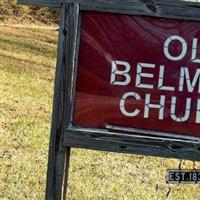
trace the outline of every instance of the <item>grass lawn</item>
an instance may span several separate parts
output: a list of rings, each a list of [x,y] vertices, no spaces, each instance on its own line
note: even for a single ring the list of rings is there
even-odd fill
[[[44,200],[48,147],[50,127],[53,89],[56,55],[57,35],[57,31],[50,29],[31,28],[0,26],[0,200]],[[166,159],[102,152],[73,149],[71,159],[68,194],[71,200],[85,200],[89,199],[93,200],[100,199],[105,200],[109,199],[116,200],[152,200],[156,199],[160,200],[164,199],[183,200],[199,200],[200,186],[190,185],[167,185],[165,182],[165,173],[167,168],[178,168],[179,161],[172,159]],[[183,168],[192,168],[192,162],[187,161]],[[200,163],[197,163],[197,167],[200,168]]]

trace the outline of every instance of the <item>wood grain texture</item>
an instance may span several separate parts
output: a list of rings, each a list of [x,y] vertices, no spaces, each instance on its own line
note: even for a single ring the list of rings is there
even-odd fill
[[[183,159],[198,161],[200,160],[200,138],[196,138],[189,136],[185,136],[179,135],[173,136],[173,134],[166,134],[155,132],[144,131],[142,132],[135,129],[128,130],[121,130],[122,127],[105,127],[108,129],[90,129],[80,128],[74,127],[71,123],[70,127],[66,125],[64,136],[63,145],[66,147],[75,147],[89,149],[109,151],[116,152],[129,153],[147,155],[163,157]],[[68,102],[68,107],[71,108],[70,121],[72,121],[73,112],[73,91],[76,87],[76,83],[75,79],[71,79],[73,80],[68,84],[68,89],[70,90],[71,98],[70,102]],[[72,67],[69,72],[71,75],[76,77],[76,69],[77,65],[76,59],[78,56],[78,46],[74,46],[75,54],[75,63]],[[72,51],[69,48],[68,51]]]
[[[59,3],[58,0],[18,0],[18,2],[17,0],[18,4],[29,5],[44,6],[51,7],[60,7],[61,5],[60,1]]]
[[[54,91],[54,99],[52,117],[52,122],[50,139],[49,148],[48,170],[47,174],[46,195],[45,199],[48,200],[52,200],[57,198],[56,193],[61,197],[62,189],[63,175],[64,171],[65,159],[65,155],[64,150],[61,146],[60,144],[62,140],[62,128],[63,114],[63,110],[64,104],[63,106],[64,98],[64,90],[59,90],[64,87],[63,86],[63,71],[65,71],[65,67],[66,67],[64,60],[64,54],[66,51],[65,41],[66,39],[64,34],[63,31],[65,27],[66,21],[66,15],[65,6],[63,6],[61,12],[61,20],[59,36],[58,49],[58,57],[57,62],[55,82]]]
[[[157,17],[178,19],[193,20],[200,21],[200,3],[196,2],[181,0],[125,0],[18,0],[18,3],[22,4],[31,5],[37,5],[53,7],[60,7],[62,3],[75,3],[80,4],[80,10],[96,11],[116,13],[123,14],[140,15]]]
[[[64,148],[63,145],[64,125],[70,123],[70,115],[69,115],[71,107],[67,107],[70,103],[70,91],[67,86],[70,85],[71,79],[71,67],[74,62],[74,56],[77,37],[76,33],[77,33],[79,10],[79,6],[72,4],[68,5],[64,4],[62,7],[61,17],[61,21],[59,39],[58,56],[56,72],[53,110],[52,119],[52,123],[50,140],[49,151],[49,157],[47,178],[46,195],[46,200],[58,200],[65,199],[66,193],[69,163],[70,153],[70,147]],[[72,51],[67,51],[68,48]]]
[[[80,9],[83,10],[100,11],[104,12],[119,13],[124,14],[139,15],[150,16],[168,18],[184,19],[189,20],[195,20],[199,21],[200,19],[200,4],[196,2],[190,2],[182,0],[58,0],[61,2],[66,2],[70,3],[72,2],[76,2],[80,4]]]
[[[200,161],[200,145],[199,141],[187,141],[180,139],[167,138],[147,136],[125,134],[119,133],[115,133],[104,130],[85,129],[72,127],[65,130],[63,145],[68,146],[82,148],[97,150],[102,150],[107,151],[137,154],[155,156],[173,158],[183,159],[196,161]]]

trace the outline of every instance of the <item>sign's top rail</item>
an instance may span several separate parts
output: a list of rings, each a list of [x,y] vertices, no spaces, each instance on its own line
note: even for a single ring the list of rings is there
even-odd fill
[[[60,7],[60,3],[59,0],[18,0],[19,5],[20,4],[29,5],[34,5],[38,6],[37,5],[41,6],[54,7]]]
[[[19,4],[35,5],[39,5],[53,7],[60,7],[61,3],[76,3],[80,4],[80,9],[82,10],[107,12],[123,14],[140,15],[157,17],[170,18],[178,19],[193,20],[200,21],[200,3],[195,1],[177,0],[121,0],[18,0]]]

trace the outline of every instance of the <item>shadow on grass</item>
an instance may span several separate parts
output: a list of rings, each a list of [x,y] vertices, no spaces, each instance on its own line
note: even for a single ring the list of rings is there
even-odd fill
[[[4,45],[8,46],[9,45],[13,47],[21,49],[25,49],[30,52],[34,54],[35,55],[44,55],[48,56],[55,57],[56,52],[54,48],[43,45],[39,46],[39,44],[37,45],[32,43],[28,43],[22,40],[17,41],[11,40],[13,39],[8,39],[0,38],[0,44],[3,48]]]
[[[44,74],[44,70],[46,72],[45,74],[49,73],[51,68],[52,70],[54,66],[53,66],[46,64],[29,60],[25,59],[16,58],[12,56],[4,55],[0,54],[0,58],[3,60],[4,60],[3,68],[4,70],[11,69],[12,72],[18,74],[19,72],[34,73],[40,73]],[[49,79],[47,80],[54,78],[49,76],[45,76],[45,79]],[[12,66],[11,62],[11,59],[13,64]],[[49,69],[48,71],[46,70]],[[8,66],[5,66],[6,65]]]
[[[31,39],[37,39],[39,41],[45,41],[56,45],[57,43],[58,31],[59,33],[58,28],[53,29],[49,28],[48,30],[48,28],[44,29],[46,28],[29,27],[20,27],[4,26],[3,29],[4,27],[3,31],[6,33],[8,29],[8,33],[9,33],[14,36],[18,36],[22,37],[24,34],[24,38]],[[34,36],[36,37],[31,37]],[[11,34],[10,32],[11,30]]]

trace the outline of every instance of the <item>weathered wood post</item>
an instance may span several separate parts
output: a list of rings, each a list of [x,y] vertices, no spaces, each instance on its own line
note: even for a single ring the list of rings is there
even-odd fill
[[[46,200],[62,200],[66,199],[67,182],[71,147],[118,152],[186,159],[195,161],[200,160],[200,104],[198,82],[200,78],[200,52],[198,44],[200,37],[200,15],[199,4],[180,0],[152,0],[59,0],[18,0],[24,4],[45,5],[61,8],[58,49],[51,133],[50,139],[46,194]],[[178,98],[180,107],[176,103]]]
[[[62,200],[66,199],[66,195],[68,175],[69,164],[70,156],[70,147],[64,147],[63,144],[64,128],[70,124],[70,120],[71,112],[72,107],[67,105],[71,104],[71,92],[69,87],[72,77],[72,66],[76,64],[76,58],[75,51],[77,47],[78,37],[78,33],[77,31],[79,23],[79,5],[73,3],[69,4],[65,3],[61,3],[54,1],[49,0],[45,1],[31,1],[21,0],[20,3],[27,4],[31,4],[49,6],[56,7],[60,6],[61,8],[60,21],[59,32],[56,70],[54,92],[52,119],[51,131],[49,147],[49,153],[47,177],[46,189],[46,193],[45,200]]]
[[[66,89],[63,88],[66,83],[67,72],[66,65],[66,46],[67,32],[66,5],[63,5],[61,9],[60,26],[59,31],[58,54],[58,58],[57,62],[55,82],[54,97],[53,111],[52,118],[52,124],[50,140],[49,151],[48,174],[47,172],[46,200],[61,199],[65,199],[65,188],[66,190],[65,184],[66,180],[65,173],[67,176],[67,169],[69,165],[70,151],[69,147],[66,152],[62,144],[63,136],[63,132],[64,110],[64,102],[66,98]]]
[[[66,106],[71,104],[71,96],[69,87],[71,80],[71,69],[69,66],[75,65],[75,52],[77,40],[77,32],[79,16],[78,17],[79,7],[77,4],[63,4],[61,7],[61,15],[59,37],[58,57],[56,73],[55,91],[52,120],[52,124],[50,144],[49,153],[49,158],[47,180],[47,184],[46,199],[50,200],[59,199],[65,199],[67,181],[68,177],[68,173],[70,153],[70,147],[64,147],[63,144],[64,129],[66,125],[70,124],[70,120],[71,106]]]

